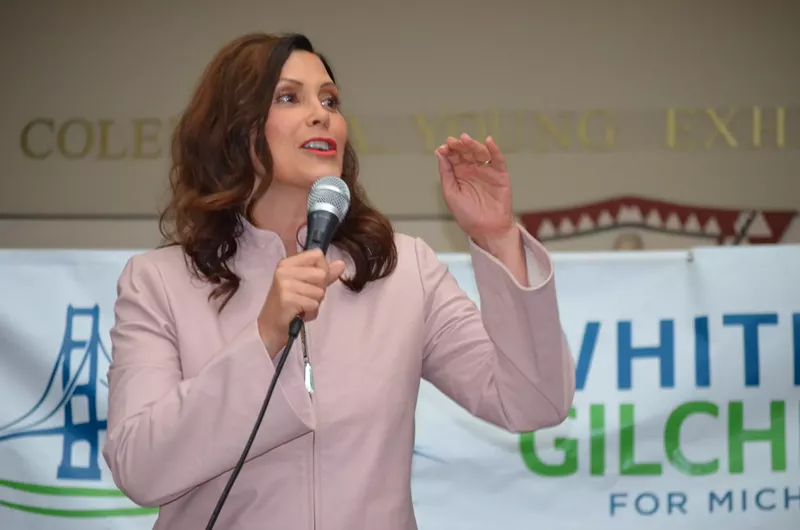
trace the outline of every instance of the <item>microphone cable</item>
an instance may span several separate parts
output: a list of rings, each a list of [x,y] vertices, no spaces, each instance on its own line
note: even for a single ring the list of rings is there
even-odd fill
[[[348,186],[340,177],[326,176],[316,180],[310,190],[308,200],[308,231],[304,250],[319,248],[325,254],[335,232],[348,212],[350,204],[350,191]],[[289,353],[304,324],[302,317],[296,316],[289,326],[289,336],[278,363],[273,377],[261,407],[258,417],[242,453],[220,497],[205,530],[212,530],[234,483],[244,464],[261,424],[278,378],[287,359]]]
[[[276,366],[275,371],[255,423],[242,453],[217,503],[206,527],[206,530],[212,530],[221,512],[223,506],[245,462],[251,447],[258,432],[279,376],[288,357],[290,351],[303,326],[303,322],[300,317],[296,317],[292,322],[289,329],[289,337]]]

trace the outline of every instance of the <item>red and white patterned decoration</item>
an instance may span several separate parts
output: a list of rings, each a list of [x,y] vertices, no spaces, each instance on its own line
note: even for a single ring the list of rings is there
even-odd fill
[[[736,241],[744,227],[745,231],[740,241],[744,244],[772,244],[782,242],[789,231],[793,233],[792,242],[800,233],[800,213],[796,210],[758,210],[748,226],[747,221],[754,213],[752,209],[729,209],[676,203],[631,196],[624,196],[602,201],[565,208],[524,213],[518,217],[529,232],[543,242],[562,240],[594,233],[624,228],[634,228],[714,240],[718,245],[729,245]]]

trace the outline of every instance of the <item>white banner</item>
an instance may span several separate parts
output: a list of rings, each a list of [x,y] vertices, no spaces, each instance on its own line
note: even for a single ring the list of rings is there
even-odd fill
[[[421,530],[540,528],[574,530],[603,527],[635,530],[668,528],[797,529],[800,507],[800,246],[701,249],[688,253],[557,254],[557,277],[564,327],[576,359],[578,388],[571,417],[558,427],[532,434],[511,435],[473,418],[429,385],[422,386],[419,405],[413,492]],[[105,435],[106,381],[116,280],[130,252],[84,251],[0,251],[0,527],[4,530],[143,530],[153,526],[154,511],[135,506],[117,491],[100,454]],[[463,287],[477,299],[470,263],[464,255],[442,255]]]

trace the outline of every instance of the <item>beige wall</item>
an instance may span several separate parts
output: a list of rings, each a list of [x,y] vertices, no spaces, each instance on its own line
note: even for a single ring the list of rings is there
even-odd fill
[[[549,211],[534,224],[553,249],[608,249],[622,233],[640,233],[646,248],[671,248],[713,243],[738,226],[750,209],[764,210],[751,225],[751,241],[799,242],[800,160],[800,5],[792,0],[688,1],[513,0],[441,2],[304,1],[295,4],[258,1],[4,1],[0,8],[3,80],[0,132],[0,247],[151,247],[159,241],[154,215],[165,188],[168,132],[206,62],[225,41],[247,31],[303,31],[330,57],[343,90],[345,109],[362,159],[362,177],[374,201],[406,232],[424,236],[439,250],[463,250],[464,238],[446,217],[438,192],[433,147],[451,132],[492,133],[509,155],[518,212]],[[558,212],[622,196],[604,215],[600,209]],[[663,201],[655,207],[636,198]]]

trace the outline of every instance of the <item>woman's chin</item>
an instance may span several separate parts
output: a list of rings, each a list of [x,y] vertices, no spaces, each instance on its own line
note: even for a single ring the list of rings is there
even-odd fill
[[[335,158],[327,159],[320,157],[309,168],[308,174],[313,176],[313,181],[325,176],[340,176],[342,171],[342,162]]]

